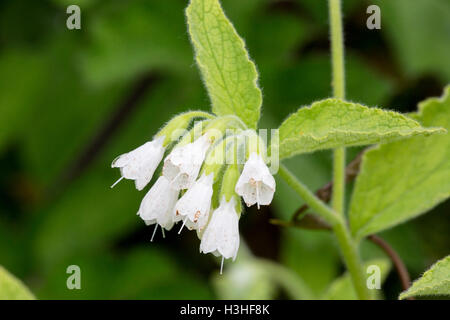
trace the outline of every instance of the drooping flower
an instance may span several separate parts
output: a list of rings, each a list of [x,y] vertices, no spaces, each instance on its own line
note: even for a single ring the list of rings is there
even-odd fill
[[[222,256],[223,259],[233,258],[235,261],[239,246],[239,229],[238,225],[239,221],[238,213],[236,211],[236,204],[235,197],[231,197],[230,201],[226,201],[225,195],[221,200],[219,207],[212,213],[212,216],[202,236],[200,247],[200,252],[207,253],[212,253],[216,256]]]
[[[172,188],[169,180],[161,175],[152,187],[142,200],[139,210],[137,214],[145,221],[147,225],[156,224],[152,239],[152,241],[157,227],[159,224],[163,229],[170,230],[174,224],[174,208],[178,197],[179,191]]]
[[[122,177],[110,187],[113,187],[124,178],[134,180],[137,189],[142,190],[150,181],[155,171],[163,157],[165,149],[163,146],[164,136],[160,136],[129,152],[119,156],[113,161],[111,166],[114,168],[120,168],[121,174]]]
[[[175,148],[166,158],[164,161],[163,174],[171,183],[173,187],[180,190],[189,188],[194,182],[198,175],[208,149],[211,145],[211,141],[206,134],[204,135],[193,142],[183,146]]]
[[[244,166],[244,168],[240,176],[235,188],[236,193],[242,196],[247,206],[251,206],[257,203],[259,209],[259,205],[269,205],[272,201],[276,186],[275,180],[269,170],[262,157],[255,152],[250,154],[250,155]]]
[[[202,230],[208,221],[213,191],[214,174],[210,173],[209,175],[203,174],[201,178],[196,181],[178,201],[175,206],[175,221],[183,220],[183,225],[179,231],[180,233],[185,224],[188,229]]]

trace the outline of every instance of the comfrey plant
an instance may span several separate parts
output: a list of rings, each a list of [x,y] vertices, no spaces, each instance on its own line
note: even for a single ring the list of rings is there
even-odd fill
[[[113,187],[124,178],[134,180],[137,189],[142,190],[151,180],[159,164],[163,162],[162,173],[142,200],[138,213],[147,225],[155,225],[151,242],[159,225],[164,237],[164,230],[171,230],[176,222],[181,222],[180,233],[184,227],[190,230],[196,230],[201,240],[200,251],[222,257],[222,266],[224,259],[235,259],[239,248],[239,233],[238,222],[242,210],[240,196],[248,206],[257,205],[269,205],[272,201],[276,186],[275,181],[267,166],[266,145],[260,136],[237,117],[233,115],[217,116],[199,111],[193,111],[176,116],[155,135],[154,139],[135,149],[116,158],[111,165],[120,169],[122,177],[111,186]],[[193,119],[203,118],[203,121],[197,121],[191,130],[187,130]],[[168,154],[162,162],[166,150]]]
[[[258,130],[262,101],[255,64],[250,59],[243,42],[225,15],[218,0],[191,0],[186,12],[189,33],[195,52],[195,57],[211,101],[212,113],[191,111],[175,116],[154,136],[153,140],[115,159],[111,166],[120,169],[122,178],[134,180],[138,190],[142,190],[151,180],[161,162],[162,172],[142,200],[138,213],[147,225],[154,225],[152,240],[159,226],[163,233],[179,223],[178,234],[184,229],[195,230],[200,240],[200,252],[211,253],[224,259],[235,259],[239,248],[239,220],[242,212],[241,197],[247,206],[262,206],[271,204],[276,188],[274,174],[278,174],[306,203],[320,219],[315,222],[332,231],[336,237],[343,260],[348,269],[356,297],[363,299],[373,298],[367,286],[358,247],[363,238],[396,225],[427,211],[450,196],[450,150],[449,137],[446,131],[450,125],[450,87],[442,99],[431,99],[420,105],[419,113],[406,116],[395,112],[365,106],[345,100],[343,39],[340,0],[329,0],[334,97],[312,103],[288,117],[271,136],[270,146]],[[314,194],[279,161],[296,155],[334,148],[333,182],[330,207],[324,202],[325,198]],[[364,153],[360,172],[355,185],[348,212],[344,206],[346,174],[346,147],[370,145],[381,144]]]

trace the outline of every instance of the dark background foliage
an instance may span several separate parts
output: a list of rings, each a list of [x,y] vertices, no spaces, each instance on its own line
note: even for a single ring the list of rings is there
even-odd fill
[[[187,0],[78,0],[1,0],[0,6],[0,263],[25,282],[40,299],[102,298],[196,299],[218,297],[210,281],[218,267],[213,257],[197,253],[199,243],[194,233],[169,233],[164,241],[159,235],[153,244],[149,242],[151,232],[135,214],[145,192],[137,192],[132,182],[124,181],[112,190],[108,187],[119,177],[118,171],[110,168],[111,159],[149,140],[159,127],[176,113],[190,109],[209,109],[209,102],[194,62],[183,15]],[[446,0],[344,0],[347,90],[349,100],[405,112],[415,111],[417,103],[427,97],[440,95],[445,84],[450,83],[450,3]],[[247,44],[251,56],[257,64],[264,96],[262,128],[275,128],[289,114],[301,106],[331,96],[327,4],[326,0],[222,0],[224,9]],[[334,241],[328,233],[279,228],[268,223],[269,217],[288,219],[302,202],[279,180],[275,204],[258,212],[252,208],[243,215],[240,224],[245,241],[256,255],[275,260],[294,270],[319,295],[343,269]],[[401,255],[414,280],[432,263],[448,254],[450,240],[449,201],[421,217],[382,234]],[[331,160],[329,151],[289,159],[288,164],[301,180],[315,190],[330,180]],[[78,264],[82,271],[82,290],[67,290],[66,285],[66,266]],[[369,4],[379,4],[382,14],[382,30],[368,30],[366,9]],[[82,30],[67,30],[66,6],[80,4]],[[386,298],[396,298],[400,290],[399,278],[391,271],[384,288]],[[366,258],[383,255],[371,243],[363,243],[363,254]],[[349,161],[359,150],[350,149]],[[272,297],[283,297],[283,292],[274,292]]]

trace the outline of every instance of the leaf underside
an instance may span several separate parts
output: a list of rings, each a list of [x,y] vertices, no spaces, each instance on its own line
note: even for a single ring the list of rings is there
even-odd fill
[[[450,133],[425,137],[418,136],[402,141],[381,145],[365,153],[355,187],[350,207],[350,220],[352,232],[358,238],[387,229],[417,216],[427,211],[446,199],[450,196]],[[440,126],[450,130],[450,85],[442,98],[431,98],[419,104],[419,113],[413,116],[425,126]]]
[[[246,50],[244,42],[239,36],[231,23],[225,15],[218,0],[191,0],[186,12],[189,33],[196,55],[196,60],[212,103],[212,109],[215,114],[220,115],[234,114],[238,116],[251,128],[256,128],[259,119],[262,100],[262,93],[257,84],[258,74],[255,65],[250,59]]]
[[[313,152],[317,150],[343,147],[367,145],[398,140],[417,135],[427,135],[442,131],[442,129],[434,128],[424,128],[416,121],[398,113],[375,108],[371,108],[358,104],[335,99],[327,99],[313,103],[310,107],[303,107],[284,121],[279,129],[280,144],[279,148],[280,158],[287,158],[297,154]]]

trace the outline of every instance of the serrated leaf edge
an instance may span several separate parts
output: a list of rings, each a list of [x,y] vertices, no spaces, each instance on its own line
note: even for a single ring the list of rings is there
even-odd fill
[[[420,123],[416,120],[394,111],[373,107],[369,107],[361,104],[344,101],[340,99],[330,98],[328,99],[322,100],[315,102],[311,105],[302,107],[297,111],[288,116],[286,120],[280,125],[280,128],[288,121],[290,117],[302,112],[306,109],[310,110],[318,106],[319,104],[327,102],[335,102],[363,108],[363,112],[375,110],[379,113],[386,113],[397,118],[406,119],[417,124],[416,128],[409,127],[410,133],[403,132],[396,130],[382,132],[372,131],[363,131],[341,130],[333,130],[323,137],[319,137],[312,134],[305,134],[301,137],[310,138],[315,141],[319,142],[328,140],[330,136],[339,133],[367,135],[374,135],[381,138],[397,133],[400,137],[395,140],[400,140],[407,137],[413,137],[419,135],[424,135],[426,136],[439,133],[446,133],[447,129],[436,127],[423,128]],[[302,151],[280,158],[284,159],[295,155],[313,152],[319,149],[321,147],[307,151]],[[280,149],[281,146],[297,140],[297,138],[285,138],[280,144]],[[290,135],[295,129],[293,129],[286,135]],[[357,144],[350,144],[353,146],[359,145]],[[388,141],[393,143],[394,140]]]
[[[234,34],[238,39],[240,46],[245,53],[246,60],[248,61],[252,70],[255,74],[253,81],[252,79],[253,88],[257,90],[259,94],[259,101],[258,118],[252,128],[256,128],[258,124],[260,118],[262,105],[262,91],[259,85],[259,74],[256,65],[249,55],[246,44],[242,37],[237,33],[237,31],[225,13],[221,4],[220,1],[217,0],[219,6],[225,18],[227,24],[231,29]],[[197,53],[197,45],[200,46],[202,44],[195,40],[194,37],[190,36],[191,32],[191,27],[189,21],[188,13],[192,8],[192,0],[190,0],[188,5],[185,10],[185,14],[186,20],[188,27],[189,38],[195,53],[195,60],[200,70],[207,70],[206,66],[200,62]],[[210,92],[210,88],[202,72],[200,72],[201,78],[205,86],[212,105],[213,104],[213,100]],[[236,111],[236,105],[231,106],[231,107],[235,115],[240,118]],[[218,69],[223,78],[222,70]],[[212,106],[212,110],[214,113],[214,106]],[[230,97],[230,93],[226,90]],[[245,119],[241,119],[246,123]],[[209,42],[209,37],[206,33]]]
[[[419,102],[418,107],[418,111],[413,115],[418,116],[424,115],[423,114],[424,110],[430,105],[435,102],[438,103],[443,103],[448,99],[450,99],[450,85],[447,85],[444,89],[442,95],[439,97],[431,97]]]
[[[432,289],[434,287],[429,285],[422,286],[418,289],[414,289],[414,284],[416,283],[428,275],[433,273],[435,268],[437,268],[439,265],[447,262],[447,260],[450,260],[450,256],[448,256],[438,261],[434,264],[426,271],[424,273],[421,277],[415,280],[408,290],[404,291],[399,295],[399,299],[402,300],[402,299],[411,297],[419,295],[419,291],[423,291],[423,287],[424,288]],[[444,284],[449,283],[450,285],[450,279],[445,279],[445,280],[441,282]],[[425,294],[422,296],[438,296],[435,294]]]
[[[439,97],[431,97],[423,101],[418,104],[418,111],[411,114],[411,116],[418,117],[422,116],[425,109],[433,103],[435,102],[440,103],[444,103],[448,99],[450,99],[450,85],[448,85],[443,89],[443,94]],[[373,216],[361,227],[355,231],[351,226],[351,231],[355,238],[359,240],[363,238],[368,233],[363,231],[368,230],[365,226],[369,225],[372,220],[376,217],[380,215],[380,211],[379,213]],[[441,202],[450,197],[450,193],[443,192],[443,193],[437,193],[433,200],[434,205],[424,210],[428,211],[440,204]],[[365,153],[364,157],[368,156],[369,152],[374,152],[380,148],[382,144],[373,147]],[[431,129],[437,129],[436,133],[448,133],[445,128],[429,127]],[[424,209],[414,211],[414,214],[410,217],[411,219],[419,215]],[[391,225],[391,228],[401,224],[410,220],[409,218],[405,221],[399,221]],[[362,160],[360,172],[365,172],[365,167],[366,161]],[[371,234],[380,230],[374,230]],[[384,208],[382,212],[390,206]],[[414,121],[420,123],[414,119]]]

